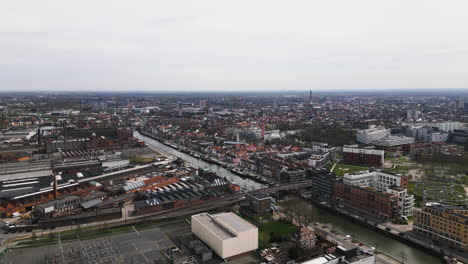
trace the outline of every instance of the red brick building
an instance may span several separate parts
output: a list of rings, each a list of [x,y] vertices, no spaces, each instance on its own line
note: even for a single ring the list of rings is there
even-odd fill
[[[343,150],[343,163],[348,164],[364,165],[371,166],[382,166],[384,162],[384,151],[382,150],[368,149],[364,149],[344,147]]]
[[[355,209],[369,214],[375,217],[387,220],[394,220],[397,216],[398,206],[397,208],[398,197],[389,193],[381,191],[368,187],[361,187],[349,185],[345,185],[342,181],[337,181],[334,187],[333,200],[347,207]]]

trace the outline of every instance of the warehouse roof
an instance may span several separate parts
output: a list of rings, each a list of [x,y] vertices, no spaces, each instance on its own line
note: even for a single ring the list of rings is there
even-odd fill
[[[257,228],[242,218],[231,212],[225,213],[220,213],[212,215],[205,213],[200,214],[191,216],[195,219],[207,229],[213,233],[222,240],[227,239],[238,236],[240,233]]]

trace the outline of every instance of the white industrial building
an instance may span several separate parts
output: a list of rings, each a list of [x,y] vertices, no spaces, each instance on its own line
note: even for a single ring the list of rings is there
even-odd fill
[[[222,258],[225,259],[255,250],[258,248],[258,228],[232,212],[228,212],[226,213],[220,213],[211,215],[207,213],[196,214],[191,217],[191,230],[197,237],[205,243]]]
[[[374,145],[386,147],[390,147],[397,146],[414,143],[414,138],[404,136],[392,135],[391,134],[390,130],[382,128],[373,128],[357,131],[356,138],[357,142]]]
[[[415,143],[414,138],[403,136],[394,135],[396,136],[391,135],[393,136],[388,136],[384,138],[376,140],[370,143],[377,146],[388,147],[400,146],[403,145]]]
[[[381,139],[390,136],[390,130],[382,128],[370,128],[372,129],[368,129],[357,131],[356,138],[357,142],[363,143],[366,144],[371,144],[373,141]]]

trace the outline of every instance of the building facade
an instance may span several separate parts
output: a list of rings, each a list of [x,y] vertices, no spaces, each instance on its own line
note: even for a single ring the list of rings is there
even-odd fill
[[[382,191],[386,191],[390,187],[394,187],[407,188],[409,178],[410,177],[398,174],[394,174],[382,171],[364,171],[360,172],[350,173],[344,175],[343,180],[345,184],[350,185],[365,187],[372,187]]]
[[[361,187],[344,184],[341,180],[335,183],[333,198],[337,203],[346,207],[350,207],[361,212],[364,212],[382,220],[389,221],[393,220],[397,218],[397,209],[398,197],[395,195],[368,187]]]
[[[384,164],[384,160],[385,152],[382,150],[369,149],[355,148],[347,147],[343,147],[343,162],[346,164],[354,164],[372,166],[381,166]]]
[[[414,217],[413,230],[431,239],[444,242],[453,247],[463,250],[468,250],[468,208],[465,206],[452,206],[435,203],[427,203],[422,210],[415,210]]]
[[[336,175],[332,173],[325,169],[318,170],[311,170],[307,172],[309,174],[312,181],[312,189],[311,198],[318,200],[331,200],[332,198],[334,188],[334,184],[336,180]]]
[[[377,192],[383,192],[389,194],[394,197],[396,203],[392,213],[392,219],[406,218],[412,215],[414,203],[414,196],[407,193],[407,187],[409,178],[406,176],[377,171],[365,171],[351,174],[345,174],[343,178],[343,184],[349,186],[367,189],[373,189]],[[388,211],[383,214],[388,216]],[[367,199],[373,199],[372,197]]]
[[[198,238],[204,242],[223,259],[226,259],[258,249],[258,228],[248,222],[235,214],[230,212],[227,213],[219,213],[211,215],[207,213],[196,214],[191,217],[191,230]]]

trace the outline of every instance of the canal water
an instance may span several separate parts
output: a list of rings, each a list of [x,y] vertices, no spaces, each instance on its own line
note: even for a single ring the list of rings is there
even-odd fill
[[[217,165],[206,162],[200,159],[196,158],[165,145],[158,141],[143,135],[136,131],[134,133],[135,137],[146,142],[146,144],[153,146],[155,149],[159,149],[165,152],[189,162],[191,166],[195,167],[204,168],[208,169],[220,176],[224,177],[231,182],[236,184],[247,190],[253,190],[263,188],[267,186],[247,178],[243,178]]]
[[[351,236],[357,240],[374,247],[379,251],[401,261],[403,257],[404,263],[415,264],[423,263],[421,264],[440,264],[441,262],[440,258],[428,253],[421,249],[410,246],[376,231],[354,222],[345,217],[333,213],[325,209],[316,206],[300,198],[292,196],[287,196],[280,204],[286,208],[300,208],[308,213],[312,216],[314,222],[322,223],[336,230]]]
[[[423,250],[409,246],[397,240],[391,238],[383,234],[356,223],[342,216],[334,214],[327,210],[318,207],[297,197],[288,197],[287,200],[282,202],[284,207],[295,206],[299,206],[312,214],[314,222],[326,223],[326,225],[330,226],[334,229],[350,235],[356,239],[374,247],[378,250],[395,258],[400,260],[404,258],[404,263],[415,264],[441,264],[440,258],[427,253]],[[244,179],[217,165],[208,163],[176,150],[157,141],[135,131],[134,136],[139,139],[143,140],[149,145],[180,158],[188,162],[195,167],[206,168],[249,190],[258,189],[266,186],[249,179]]]

